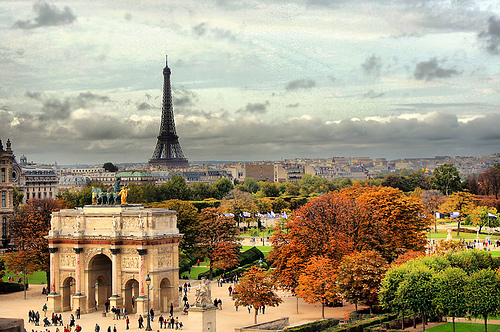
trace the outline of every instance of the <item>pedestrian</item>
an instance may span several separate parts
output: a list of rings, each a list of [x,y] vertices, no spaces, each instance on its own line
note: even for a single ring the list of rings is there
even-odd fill
[[[129,325],[130,321],[128,315],[126,318],[126,329],[129,330]]]
[[[111,332],[111,326],[108,326],[107,332]]]
[[[46,302],[43,306],[42,310],[44,313],[44,317],[46,317],[47,310],[47,306]]]
[[[251,313],[252,306],[250,305],[248,306],[247,307],[249,314]]]
[[[173,308],[173,303],[171,303],[170,306],[170,312],[169,310],[170,316],[173,316],[174,309]]]
[[[122,311],[123,315],[123,319],[126,319],[127,310],[126,307],[123,307]]]
[[[132,308],[135,308],[135,299],[133,295],[131,300]]]
[[[219,297],[217,305],[220,311],[221,309],[222,311],[222,301]]]
[[[197,262],[198,268],[200,265],[200,259],[198,259]]]
[[[138,321],[139,329],[142,329],[143,327],[143,319],[142,315],[139,315]]]
[[[233,291],[231,284],[228,288],[229,294],[230,297],[232,294],[232,289]]]
[[[63,321],[62,314],[59,314],[59,326],[64,326]]]
[[[175,329],[178,330],[178,326],[179,322],[178,317],[176,317],[174,323],[175,321]]]
[[[170,319],[171,328],[173,329],[174,327],[175,321],[173,315]]]
[[[95,328],[95,332],[100,332],[100,325],[99,327],[98,323],[96,323]]]
[[[265,305],[263,305],[261,306],[262,312],[262,314],[265,314]]]
[[[150,310],[151,322],[155,321],[154,320],[154,311],[152,307]]]
[[[80,319],[81,311],[80,307],[78,307],[76,311],[76,319]]]
[[[68,326],[72,327],[75,326],[75,319],[72,313],[70,316],[70,325]]]
[[[113,328],[113,332],[117,332],[116,325],[116,323]]]
[[[214,307],[217,309],[218,309],[218,301],[216,297],[213,302]]]
[[[163,326],[163,320],[164,320],[162,315],[160,313],[160,316],[158,320],[160,324],[160,330]]]

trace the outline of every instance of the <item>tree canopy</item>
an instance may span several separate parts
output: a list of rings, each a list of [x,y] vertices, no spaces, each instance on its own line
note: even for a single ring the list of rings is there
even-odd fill
[[[432,188],[439,190],[444,194],[448,196],[448,195],[461,189],[461,182],[459,173],[456,167],[452,164],[445,164],[436,168],[433,173],[434,179],[432,183]]]

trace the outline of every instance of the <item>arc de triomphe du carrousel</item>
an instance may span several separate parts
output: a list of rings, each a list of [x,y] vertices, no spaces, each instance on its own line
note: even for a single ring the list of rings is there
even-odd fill
[[[135,204],[123,204],[119,205],[88,205],[82,208],[61,210],[52,214],[51,229],[48,236],[50,257],[50,293],[48,297],[48,312],[58,312],[72,310],[80,307],[82,313],[104,309],[105,302],[109,301],[111,306],[126,307],[128,313],[146,313],[148,307],[146,277],[148,273],[151,279],[150,295],[150,306],[168,312],[171,304],[177,308],[179,304],[178,287],[179,283],[178,264],[178,243],[182,236],[178,231],[176,212],[161,208],[151,209]]]

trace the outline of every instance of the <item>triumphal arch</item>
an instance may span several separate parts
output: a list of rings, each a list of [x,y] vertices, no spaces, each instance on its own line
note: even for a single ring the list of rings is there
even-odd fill
[[[62,210],[52,214],[51,229],[48,236],[50,257],[50,293],[48,297],[49,311],[57,312],[80,309],[82,313],[103,310],[106,302],[115,307],[126,307],[129,313],[145,313],[147,308],[148,287],[145,280],[148,274],[151,280],[149,290],[150,304],[155,310],[168,311],[171,303],[176,307],[179,305],[178,286],[179,282],[178,265],[178,243],[182,236],[178,231],[176,212],[165,209],[147,209],[141,205],[124,204],[115,206],[99,205],[88,205],[83,208]]]

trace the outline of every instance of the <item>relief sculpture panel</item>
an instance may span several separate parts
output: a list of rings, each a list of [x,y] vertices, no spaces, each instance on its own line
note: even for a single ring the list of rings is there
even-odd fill
[[[158,257],[158,267],[160,268],[164,267],[168,267],[172,266],[172,256],[170,255],[166,255]]]
[[[75,266],[75,255],[69,254],[61,254],[60,257],[60,263],[61,267],[69,267],[74,268]]]
[[[139,267],[139,259],[138,255],[137,257],[124,256],[123,258],[122,256],[122,268],[127,269],[138,269]]]

